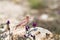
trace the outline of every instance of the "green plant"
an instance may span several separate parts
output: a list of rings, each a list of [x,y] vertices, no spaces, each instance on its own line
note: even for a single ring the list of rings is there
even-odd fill
[[[31,7],[31,8],[35,9],[44,8],[46,6],[44,2],[45,1],[39,0],[29,0]]]

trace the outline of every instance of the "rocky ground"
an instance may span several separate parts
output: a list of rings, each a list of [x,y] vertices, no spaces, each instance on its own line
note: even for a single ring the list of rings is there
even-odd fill
[[[57,30],[59,32],[59,28],[60,28],[60,19],[59,18],[60,18],[60,12],[59,11],[60,11],[59,7],[60,8],[59,5],[57,5],[58,3],[57,4],[55,0],[53,5],[50,3],[51,1],[48,0],[49,3],[46,4],[48,5],[48,8],[45,8],[45,9],[31,9],[30,5],[29,4],[27,0],[22,0],[20,1],[20,0],[13,0],[11,1],[11,0],[7,0],[5,1],[5,0],[0,0],[0,25],[1,23],[6,23],[9,20],[10,21],[10,28],[11,28],[11,31],[16,25],[19,24],[27,15],[30,16],[32,19],[30,19],[30,22],[34,20],[35,21],[35,19],[32,18],[36,17],[36,20],[39,20],[37,21],[38,22],[38,26],[42,26],[43,28],[45,28],[49,30],[52,31],[52,29],[53,29],[53,33],[56,33],[54,31],[56,31]],[[57,40],[59,40],[59,38],[56,37]],[[56,35],[57,36],[59,37],[59,35],[58,34]],[[58,28],[55,30],[55,28]],[[52,14],[52,13],[54,13]],[[53,16],[53,15],[55,15]],[[57,26],[59,26],[57,27]],[[56,5],[55,4],[56,4]],[[53,28],[52,28],[53,27]]]

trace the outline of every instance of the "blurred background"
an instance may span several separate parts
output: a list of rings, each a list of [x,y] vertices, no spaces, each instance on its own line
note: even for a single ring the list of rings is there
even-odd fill
[[[38,27],[42,27],[49,30],[53,33],[54,33],[55,36],[53,37],[57,40],[60,40],[60,0],[0,0],[0,24],[3,23],[5,23],[7,20],[11,20],[11,26],[15,26],[17,24],[22,20],[22,18],[24,18],[27,14],[28,15],[31,17],[34,17],[33,21],[29,24],[31,27],[31,23],[34,21],[38,23],[37,24]],[[20,17],[21,17],[22,17],[21,19]],[[1,30],[0,29],[0,31],[1,31]]]

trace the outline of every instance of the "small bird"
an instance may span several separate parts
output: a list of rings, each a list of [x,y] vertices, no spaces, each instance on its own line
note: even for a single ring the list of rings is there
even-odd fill
[[[20,26],[22,26],[22,27],[28,24],[29,20],[29,16],[26,16],[25,20],[24,18],[22,22],[19,22],[21,23],[17,25],[15,29],[16,29]]]

